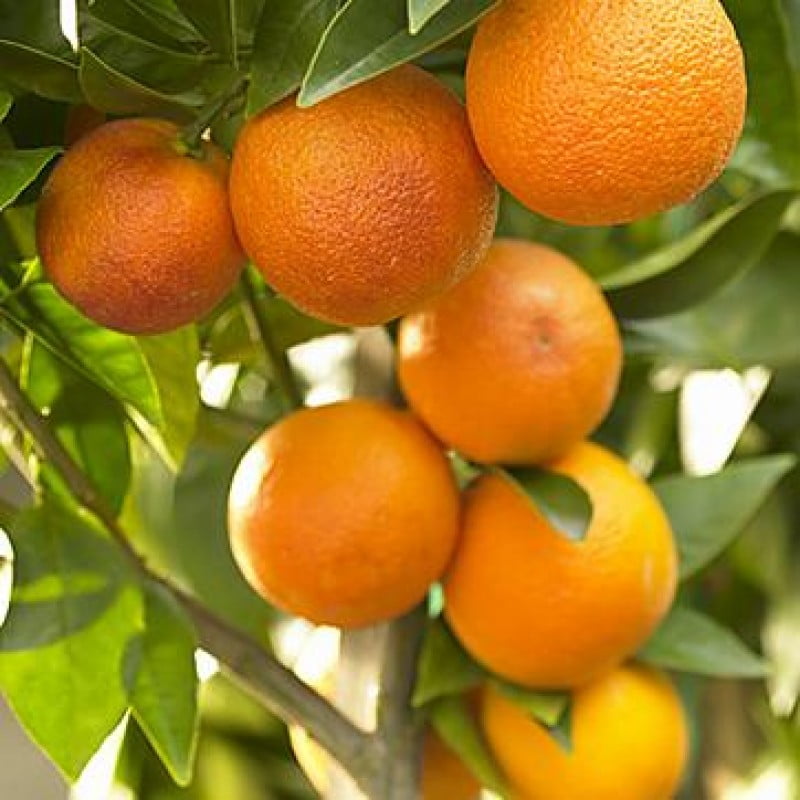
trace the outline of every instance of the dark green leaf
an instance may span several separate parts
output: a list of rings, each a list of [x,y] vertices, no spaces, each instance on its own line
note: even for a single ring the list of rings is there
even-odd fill
[[[54,147],[32,150],[0,150],[0,212],[13,202],[25,188],[35,180],[42,170],[53,157],[60,152],[60,148]]]
[[[132,709],[137,721],[174,779],[180,786],[186,786],[191,779],[197,738],[197,695],[198,683],[194,659],[196,636],[191,624],[173,598],[157,585],[149,583],[145,588],[145,630],[140,640],[137,672],[131,695]]]
[[[527,498],[552,526],[570,540],[579,541],[585,537],[592,519],[592,504],[588,494],[579,484],[570,477],[535,467],[513,467],[496,471],[504,477]]]
[[[166,34],[175,39],[198,46],[203,44],[200,34],[180,11],[177,6],[175,0],[120,0],[127,5],[135,4],[137,11]]]
[[[12,107],[14,100],[13,96],[8,92],[0,89],[0,123],[4,120],[8,112]]]
[[[427,23],[448,4],[452,0],[407,0],[408,16],[408,24],[409,32],[413,35],[418,34]]]
[[[443,696],[458,694],[475,687],[485,679],[486,673],[463,649],[444,622],[439,619],[429,623],[420,657],[416,682],[412,701],[413,707],[419,707]]]
[[[238,39],[237,5],[236,0],[176,0],[176,5],[185,16],[205,38],[216,52],[238,68]]]
[[[570,703],[570,696],[562,692],[541,692],[517,685],[496,677],[491,679],[493,685],[498,692],[521,709],[548,728],[554,728],[563,717]]]
[[[90,575],[117,581],[125,569],[118,562],[115,549],[98,546],[103,537],[86,518],[61,505],[48,500],[44,505],[23,514],[11,531],[15,547],[16,582],[22,597],[12,602],[7,629],[0,630],[0,641],[14,631],[19,638],[29,605],[50,600],[51,615],[46,627],[61,634],[43,647],[0,653],[0,687],[28,732],[72,782],[122,716],[128,704],[123,675],[128,643],[141,626],[141,595],[134,585],[121,581],[112,601],[87,625],[73,596],[91,583]],[[45,623],[38,610],[27,622],[32,634],[31,645],[41,643],[41,633],[32,628]],[[104,556],[102,565],[97,563],[101,552]]]
[[[628,339],[626,346],[630,351],[665,356],[693,367],[742,369],[755,364],[774,368],[800,364],[800,316],[797,312],[800,302],[800,271],[796,268],[800,257],[800,237],[789,233],[779,233],[760,262],[751,270],[725,287],[708,301],[682,314],[651,320],[642,320],[626,324]]]
[[[768,671],[763,660],[750,651],[733,633],[722,627],[712,619],[692,609],[676,606],[640,652],[639,657],[642,661],[665,668],[707,676],[753,678],[763,677]]]
[[[497,0],[453,0],[415,36],[409,33],[406,0],[385,0],[377,6],[373,0],[350,0],[336,16],[323,37],[305,77],[298,101],[301,106],[310,106],[349,87],[367,80],[434,48],[466,29],[493,6]]]
[[[725,0],[725,6],[732,19],[745,52],[748,84],[748,110],[743,137],[731,165],[774,185],[796,184],[800,178],[800,99],[789,51],[790,43],[787,21],[780,0]]]
[[[0,0],[0,18],[2,25],[0,32],[0,72],[4,78],[40,95],[56,100],[79,102],[81,97],[77,79],[77,70],[73,50],[61,31],[58,3],[53,0]]]
[[[503,796],[507,793],[504,779],[485,741],[478,725],[468,706],[465,698],[456,696],[440,697],[430,708],[430,719],[432,725],[440,737],[480,781],[487,788]]]
[[[627,319],[664,316],[681,311],[703,301],[718,291],[728,282],[748,270],[762,257],[776,234],[785,210],[796,196],[794,191],[774,191],[743,202],[730,208],[703,224],[686,237],[620,270],[602,278],[601,282],[616,313]]]
[[[185,122],[192,118],[192,107],[200,105],[203,100],[203,94],[196,91],[192,91],[171,95],[164,94],[146,86],[113,68],[84,46],[81,51],[79,75],[81,87],[86,98],[90,105],[107,113],[123,115],[132,113],[167,117],[178,122]]]
[[[796,465],[796,458],[791,455],[775,455],[734,463],[715,475],[700,477],[680,475],[661,478],[653,486],[666,510],[676,535],[680,556],[680,575],[685,579],[713,560],[744,528],[782,477]]]
[[[266,5],[256,32],[251,71],[251,81],[247,99],[247,114],[254,114],[286,97],[299,87],[322,34],[338,6],[337,0],[273,0]]]

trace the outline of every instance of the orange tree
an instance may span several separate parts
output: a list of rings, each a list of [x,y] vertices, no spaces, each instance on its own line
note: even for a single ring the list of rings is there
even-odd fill
[[[763,720],[757,746],[797,771],[796,684],[783,641],[791,632],[794,581],[800,349],[797,188],[800,177],[800,4],[788,0],[629,0],[348,0],[0,0],[0,399],[5,493],[0,518],[8,539],[0,576],[14,578],[0,630],[0,688],[31,737],[73,782],[115,728],[116,781],[138,797],[311,797],[311,788],[289,764],[284,722],[306,732],[350,774],[326,777],[326,757],[313,748],[303,764],[319,790],[340,798],[356,789],[373,800],[475,796],[479,787],[520,800],[661,800],[702,795],[703,679],[772,677],[745,695]],[[284,662],[290,614],[342,628],[336,689],[318,693]],[[365,356],[339,366],[359,391],[384,398],[319,409],[319,373],[306,362],[331,336]],[[748,398],[712,453],[706,435],[730,416],[732,396],[697,392],[716,375]],[[215,657],[221,675],[199,682],[196,652]],[[350,717],[372,699],[374,726]]]

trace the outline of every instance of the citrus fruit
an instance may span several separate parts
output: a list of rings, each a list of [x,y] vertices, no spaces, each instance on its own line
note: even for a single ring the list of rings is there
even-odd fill
[[[571,224],[604,225],[631,221],[688,201],[718,176],[732,152],[742,129],[746,100],[746,81],[742,52],[734,30],[718,0],[505,0],[479,24],[468,58],[466,80],[468,113],[480,153],[500,183],[533,211]]]
[[[474,147],[464,109],[452,93],[425,71],[407,64],[328,99],[311,108],[299,108],[292,97],[248,120],[236,142],[230,184],[232,208],[238,233],[248,254],[277,291],[307,313],[329,321],[354,325],[380,324],[403,314],[453,284],[476,264],[490,243],[496,215],[496,187]]]
[[[237,241],[227,200],[227,159],[221,150],[204,141],[200,157],[190,156],[180,142],[178,128],[170,122],[152,119],[129,119],[104,124],[78,140],[55,167],[43,191],[37,213],[37,244],[44,268],[58,291],[84,314],[101,325],[129,333],[144,334],[164,332],[194,321],[210,311],[233,285],[245,260]]]
[[[574,542],[552,527],[521,490],[499,474],[482,475],[465,493],[460,542],[444,581],[445,613],[454,633],[475,658],[498,675],[534,688],[566,688],[584,685],[637,651],[662,619],[674,598],[678,560],[670,526],[655,494],[623,461],[604,448],[588,442],[579,444],[547,468],[574,479],[589,495],[594,510],[585,539]]]
[[[621,340],[613,317],[596,284],[570,260],[550,248],[525,241],[497,240],[480,266],[456,287],[401,321],[398,337],[398,375],[409,405],[441,440],[475,461],[534,464],[558,455],[590,433],[608,412],[617,388],[622,360]]]
[[[374,401],[354,400],[317,408],[298,411],[280,421],[255,442],[238,466],[230,491],[229,530],[233,552],[246,578],[267,600],[284,610],[315,622],[350,628],[372,624],[402,614],[423,599],[430,584],[438,579],[450,559],[457,538],[458,493],[449,464],[433,439],[408,413]]]
[[[659,671],[632,665],[619,668],[574,693],[571,710],[571,752],[566,751],[551,734],[528,714],[492,688],[487,688],[482,705],[484,732],[491,749],[513,788],[513,800],[673,800],[687,761],[688,730],[680,699],[668,677]]]

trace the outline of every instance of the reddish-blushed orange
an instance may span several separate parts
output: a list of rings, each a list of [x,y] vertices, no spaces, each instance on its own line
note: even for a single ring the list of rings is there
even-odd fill
[[[221,149],[204,141],[198,158],[188,154],[179,139],[179,129],[171,122],[152,119],[128,119],[104,124],[78,140],[55,167],[43,191],[37,213],[37,245],[46,272],[59,292],[91,319],[107,327],[138,335],[164,332],[196,320],[211,310],[232,287],[245,261],[235,233],[227,197],[228,161]]]
[[[484,693],[482,716],[485,736],[499,764],[511,783],[513,800],[674,800],[688,757],[688,727],[679,696],[668,677],[661,672],[640,666],[629,665],[613,671],[574,693],[571,711],[571,751],[567,752],[533,717],[490,687]]]
[[[398,341],[398,368],[401,385],[411,407],[441,440],[475,461],[534,464],[559,455],[591,432],[605,416],[614,398],[621,370],[622,348],[617,326],[606,302],[595,283],[572,261],[550,248],[525,241],[497,240],[480,266],[461,283],[419,311],[402,319]]]
[[[479,150],[500,183],[533,211],[575,225],[607,225],[630,221],[688,201],[714,180],[723,169],[741,134],[746,104],[746,82],[743,55],[733,27],[717,0],[505,0],[480,23],[469,54],[466,80],[468,112]]]
[[[585,539],[574,542],[552,527],[523,492],[502,476],[490,474],[480,477],[465,493],[460,542],[444,582],[446,616],[456,636],[478,661],[505,678],[534,688],[557,689],[586,685],[636,652],[669,610],[676,589],[677,555],[670,524],[654,492],[622,460],[604,448],[588,442],[579,444],[547,468],[570,477],[587,491],[594,509]]]
[[[233,213],[242,244],[271,285],[298,307],[315,316],[338,323],[360,325],[383,323],[411,310],[455,283],[472,269],[489,246],[496,215],[496,186],[475,149],[463,107],[452,93],[425,71],[407,64],[325,100],[312,108],[299,108],[292,97],[252,118],[244,127],[235,145],[230,187]]]
[[[349,628],[373,624],[404,613],[423,599],[429,586],[440,577],[451,557],[458,533],[458,493],[453,474],[439,446],[410,414],[375,401],[355,400],[318,408],[301,410],[281,420],[256,441],[241,461],[230,488],[229,531],[234,555],[248,582],[277,607],[317,623]]]

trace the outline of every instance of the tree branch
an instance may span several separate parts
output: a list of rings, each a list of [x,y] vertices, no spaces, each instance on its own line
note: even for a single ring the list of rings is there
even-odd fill
[[[143,577],[158,582],[174,595],[197,627],[202,647],[215,657],[257,698],[285,720],[300,724],[351,773],[354,779],[369,795],[375,779],[373,738],[353,725],[332,705],[248,637],[223,622],[197,600],[164,578],[152,572],[131,545],[124,531],[102,497],[51,430],[47,422],[24,395],[4,359],[0,359],[0,404],[22,433],[27,433],[40,454],[56,469],[77,501],[98,518],[128,556]]]

